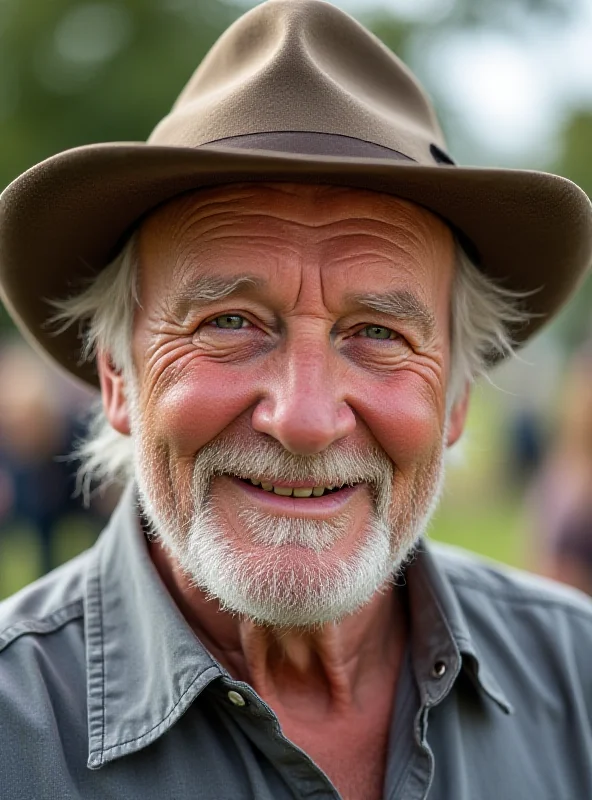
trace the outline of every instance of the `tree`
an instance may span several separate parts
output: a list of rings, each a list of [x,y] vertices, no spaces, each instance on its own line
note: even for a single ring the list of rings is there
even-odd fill
[[[63,149],[93,142],[115,140],[144,140],[157,121],[168,111],[172,102],[212,43],[239,14],[239,10],[213,0],[186,2],[182,0],[136,0],[97,2],[0,0],[0,28],[2,39],[0,63],[0,188],[33,164]]]

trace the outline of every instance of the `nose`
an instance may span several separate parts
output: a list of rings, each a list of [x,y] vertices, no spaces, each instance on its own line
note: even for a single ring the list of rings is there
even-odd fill
[[[340,389],[339,368],[335,363],[336,357],[329,343],[323,344],[308,341],[292,346],[281,356],[279,369],[253,412],[252,423],[254,429],[274,437],[291,453],[303,455],[312,455],[323,451],[333,443],[351,434],[356,426],[355,414],[344,398]]]

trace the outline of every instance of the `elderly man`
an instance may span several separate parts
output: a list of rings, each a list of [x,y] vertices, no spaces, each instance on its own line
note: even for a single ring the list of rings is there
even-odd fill
[[[102,405],[82,452],[82,480],[128,478],[121,504],[95,547],[0,606],[0,769],[2,796],[12,800],[175,798],[280,800],[294,798],[475,800],[592,797],[592,609],[583,597],[538,580],[482,563],[463,553],[429,546],[422,537],[442,484],[444,450],[462,435],[470,382],[492,362],[508,355],[560,307],[588,266],[591,254],[592,212],[584,193],[566,180],[545,174],[454,167],[424,91],[397,58],[347,15],[318,0],[271,0],[245,15],[216,44],[147,144],[92,145],[57,155],[17,179],[2,195],[0,230],[1,281],[6,304],[24,331],[69,371],[101,387]]]

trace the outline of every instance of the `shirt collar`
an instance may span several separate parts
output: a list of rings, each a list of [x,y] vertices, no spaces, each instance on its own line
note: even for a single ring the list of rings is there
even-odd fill
[[[451,690],[462,670],[480,692],[494,702],[507,714],[512,714],[514,710],[476,647],[463,611],[453,587],[443,568],[439,564],[426,541],[421,540],[405,572],[408,589],[412,653],[414,669],[422,704],[428,707],[440,703]]]
[[[87,579],[86,614],[87,693],[89,736],[88,767],[97,769],[107,762],[141,749],[158,738],[175,723],[208,684],[224,673],[201,644],[168,593],[150,558],[140,527],[134,485],[127,488],[106,529],[98,541]]]
[[[227,674],[201,644],[167,591],[150,558],[140,526],[134,484],[125,491],[107,527],[97,543],[87,578],[86,599],[86,641],[89,744],[88,767],[95,769],[112,760],[139,750],[155,741],[175,723],[210,682]],[[441,701],[450,691],[461,670],[466,670],[475,685],[507,713],[513,709],[476,651],[466,620],[450,582],[426,545],[422,542],[406,570],[410,609],[412,658],[422,704],[430,707]]]

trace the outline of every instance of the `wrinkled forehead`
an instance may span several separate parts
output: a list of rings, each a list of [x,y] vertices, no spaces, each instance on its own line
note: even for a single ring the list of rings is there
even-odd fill
[[[189,264],[207,269],[213,254],[229,255],[237,262],[248,257],[249,248],[273,251],[274,258],[288,262],[299,253],[314,254],[316,262],[329,268],[336,259],[344,264],[362,253],[402,265],[419,284],[435,278],[448,284],[454,260],[454,241],[451,231],[443,221],[429,210],[400,198],[377,192],[335,186],[277,183],[251,183],[230,185],[192,192],[176,198],[160,207],[145,220],[140,231],[139,249],[141,270],[150,281],[157,273],[159,281],[175,282]]]
[[[445,223],[436,215],[424,207],[391,195],[372,191],[339,186],[280,183],[249,183],[227,185],[186,193],[162,205],[151,214],[142,225],[142,238],[148,239],[153,246],[160,239],[164,245],[180,240],[189,231],[206,234],[211,227],[229,220],[233,215],[237,217],[249,216],[255,221],[258,215],[269,215],[286,223],[286,228],[302,226],[312,232],[331,224],[352,222],[373,229],[384,225],[408,230],[410,234],[438,244],[451,240],[451,232]]]

